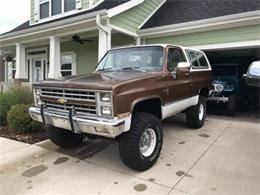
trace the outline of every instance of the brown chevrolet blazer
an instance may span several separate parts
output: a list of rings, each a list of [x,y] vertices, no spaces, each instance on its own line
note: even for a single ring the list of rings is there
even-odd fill
[[[206,117],[206,100],[211,89],[212,77],[211,66],[205,54],[198,50],[171,45],[149,45],[116,49],[108,51],[92,74],[72,76],[56,79],[50,79],[33,85],[34,91],[35,106],[31,107],[29,111],[33,119],[45,124],[50,138],[53,142],[61,147],[72,147],[81,143],[85,137],[92,138],[104,137],[113,138],[119,141],[119,150],[122,161],[131,168],[141,171],[149,169],[157,161],[162,148],[163,136],[161,120],[180,112],[185,111],[188,125],[192,128],[202,128]]]

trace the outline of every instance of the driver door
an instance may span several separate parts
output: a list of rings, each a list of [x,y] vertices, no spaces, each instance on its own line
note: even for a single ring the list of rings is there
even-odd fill
[[[169,48],[168,49],[168,69],[171,73],[172,75],[172,80],[169,88],[170,90],[170,94],[171,102],[174,102],[185,99],[190,97],[191,91],[190,93],[191,86],[190,73],[190,67],[178,67],[179,62],[187,62],[187,60],[184,54],[182,49],[177,47],[171,47]]]

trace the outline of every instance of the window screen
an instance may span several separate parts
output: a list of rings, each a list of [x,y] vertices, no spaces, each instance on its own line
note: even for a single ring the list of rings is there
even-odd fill
[[[62,0],[52,0],[52,16],[59,14],[62,12]]]
[[[45,2],[47,3],[40,4],[40,19],[46,18],[49,17],[49,2]]]
[[[70,11],[76,9],[76,1],[74,0],[64,0],[64,10],[65,12]]]
[[[186,62],[185,56],[183,54],[181,50],[182,49],[176,48],[171,48],[169,49],[168,58],[168,67],[169,71],[174,71],[177,67],[179,62]]]

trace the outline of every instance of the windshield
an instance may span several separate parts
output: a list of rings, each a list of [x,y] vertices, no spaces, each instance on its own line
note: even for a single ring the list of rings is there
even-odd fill
[[[157,71],[162,70],[163,66],[163,51],[164,51],[163,47],[155,46],[151,46],[153,47],[137,47],[121,49],[113,50],[109,51],[99,64],[97,69],[95,70],[98,71],[121,71],[125,70],[146,71]]]
[[[222,66],[216,65],[218,66],[213,66],[213,75],[216,76],[236,76],[237,74],[237,68],[236,66],[232,66],[228,65]]]

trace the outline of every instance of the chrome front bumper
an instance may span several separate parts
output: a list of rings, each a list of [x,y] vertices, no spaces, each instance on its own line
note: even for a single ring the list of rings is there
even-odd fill
[[[131,116],[123,119],[106,119],[92,118],[88,118],[85,116],[66,114],[68,113],[55,113],[42,108],[36,107],[32,107],[28,110],[33,120],[43,123],[48,126],[49,125],[59,128],[69,130],[75,133],[86,133],[105,137],[114,138],[130,129]]]

